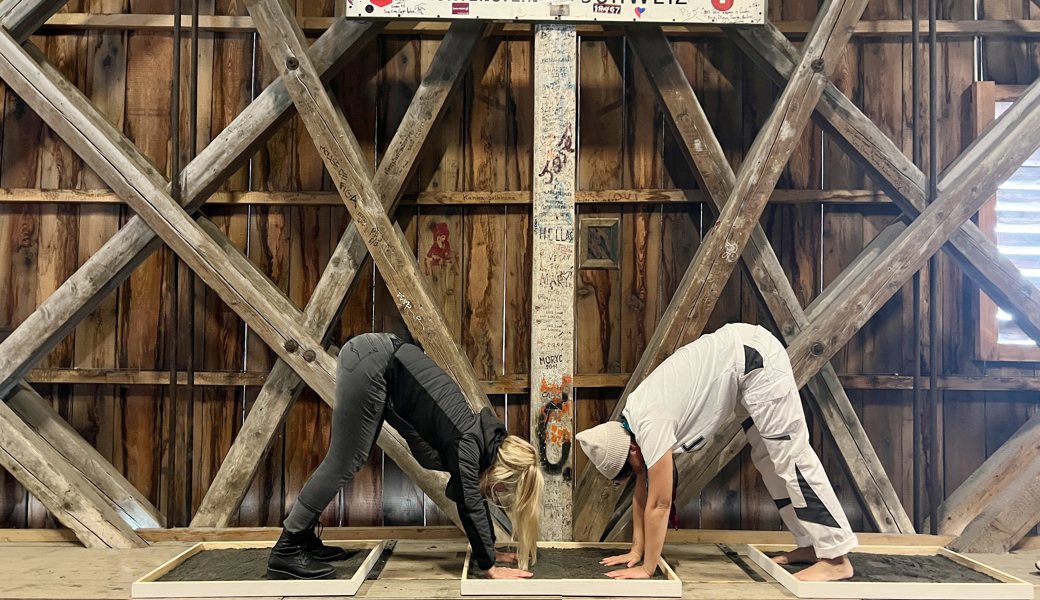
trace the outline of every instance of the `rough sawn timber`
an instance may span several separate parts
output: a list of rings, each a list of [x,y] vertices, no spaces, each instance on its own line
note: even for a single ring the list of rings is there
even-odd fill
[[[664,34],[659,30],[627,28],[627,37],[637,59],[642,64],[657,98],[664,108],[666,117],[681,143],[680,147],[696,173],[710,173],[700,182],[717,212],[732,188],[735,176],[693,90],[681,69]],[[869,517],[879,531],[889,533],[913,533],[913,527],[833,368],[828,364],[809,382],[817,414],[822,417],[840,452],[846,470],[855,486]],[[762,302],[786,341],[809,323],[761,225],[756,225],[742,254],[742,263]],[[687,476],[681,483],[676,498],[677,506],[685,506],[718,471],[700,466],[683,467],[687,473],[696,472],[696,477]],[[743,447],[743,443],[723,445],[723,455],[707,462],[720,468]],[[678,457],[681,463],[713,453],[705,451]],[[627,517],[618,521],[608,538],[626,524]]]
[[[442,112],[447,98],[466,69],[484,28],[480,23],[461,21],[454,23],[446,35],[409,106],[408,110],[375,174],[373,186],[387,204],[387,212],[392,214],[401,191],[414,169],[425,139]],[[279,360],[274,366],[191,523],[191,527],[227,527],[242,501],[273,439],[303,387],[303,382],[284,361]],[[363,271],[368,258],[368,250],[355,224],[351,222],[332,255],[304,311],[304,326],[313,335],[324,339],[340,313],[358,273]]]
[[[792,76],[738,171],[736,181],[715,225],[702,242],[641,358],[612,415],[613,420],[619,418],[628,396],[654,368],[678,348],[699,336],[751,233],[817,102],[827,83],[827,77],[839,59],[866,3],[862,0],[828,0],[823,5],[804,46],[804,52]],[[603,534],[603,521],[614,511],[612,501],[620,490],[586,468],[575,492],[575,539],[594,539]]]
[[[327,91],[308,55],[305,36],[286,4],[277,0],[253,0],[246,3],[260,33],[262,43],[276,65],[281,65],[281,76],[327,168],[394,299],[410,331],[423,345],[427,353],[454,378],[476,411],[491,406],[468,359],[449,332],[443,316],[419,270],[416,258],[397,235],[373,186],[371,169],[342,113]]]
[[[534,168],[532,220],[533,238],[531,325],[531,440],[537,443],[544,480],[541,532],[540,539],[554,541],[571,540],[572,476],[572,452],[575,418],[573,391],[574,359],[575,246],[576,238],[575,194],[577,171],[577,129],[578,45],[575,25],[539,24],[536,28],[534,44]]]
[[[130,205],[197,274],[284,359],[289,363],[326,402],[333,403],[335,387],[335,360],[324,351],[322,344],[301,327],[302,313],[212,223],[202,217],[195,223],[165,190],[165,180],[122,134],[116,131],[68,81],[29,43],[23,49],[4,31],[0,36],[0,75],[116,192],[124,195]],[[443,494],[445,475],[423,470],[411,455],[406,444],[387,425],[380,436],[380,447],[439,505],[449,505]]]

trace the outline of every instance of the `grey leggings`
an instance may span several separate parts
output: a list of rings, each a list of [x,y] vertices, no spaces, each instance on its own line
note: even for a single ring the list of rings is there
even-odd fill
[[[385,372],[394,354],[394,345],[390,334],[370,333],[354,337],[341,348],[338,361],[336,395],[332,421],[330,447],[322,462],[301,490],[283,524],[284,528],[290,532],[297,533],[314,527],[321,513],[335,497],[337,493],[367,461],[382,427],[387,400]]]

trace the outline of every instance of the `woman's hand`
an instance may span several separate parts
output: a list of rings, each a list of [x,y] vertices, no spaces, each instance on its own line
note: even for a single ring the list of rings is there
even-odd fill
[[[517,562],[517,553],[507,553],[496,551],[496,562],[515,563]]]
[[[633,567],[641,561],[642,557],[641,553],[631,551],[623,555],[613,556],[602,559],[600,564],[608,566],[624,565],[628,567]]]
[[[619,580],[649,579],[652,576],[646,572],[645,565],[610,572],[606,573],[607,576]]]
[[[532,573],[518,569],[503,567],[492,567],[485,572],[490,579],[511,580],[529,578],[533,576]]]

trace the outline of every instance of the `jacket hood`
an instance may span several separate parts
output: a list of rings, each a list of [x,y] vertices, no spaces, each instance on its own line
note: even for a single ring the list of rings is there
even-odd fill
[[[497,458],[498,451],[508,434],[507,430],[502,422],[497,416],[491,408],[483,408],[478,416],[480,423],[481,431],[484,442],[483,447],[483,453],[480,460],[480,470],[483,471],[490,467]]]

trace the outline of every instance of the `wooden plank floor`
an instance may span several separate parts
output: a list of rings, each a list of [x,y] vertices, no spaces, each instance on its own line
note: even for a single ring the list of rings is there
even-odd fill
[[[61,542],[36,543],[0,542],[0,598],[95,600],[128,599],[133,581],[188,547],[189,543],[158,543],[147,549],[131,550],[108,550],[88,549]],[[378,580],[365,582],[356,598],[460,598],[459,584],[466,548],[465,539],[401,540]],[[664,552],[684,584],[684,599],[768,600],[794,598],[749,561],[749,566],[765,578],[767,582],[756,582],[738,566],[715,543],[669,543]],[[1029,549],[1006,555],[971,555],[976,559],[1040,586],[1040,575],[1032,564],[1040,557],[1040,549]],[[755,537],[777,537],[754,532],[736,532],[716,537],[742,555],[746,547],[738,540],[753,541]],[[883,543],[864,536],[863,543]]]

